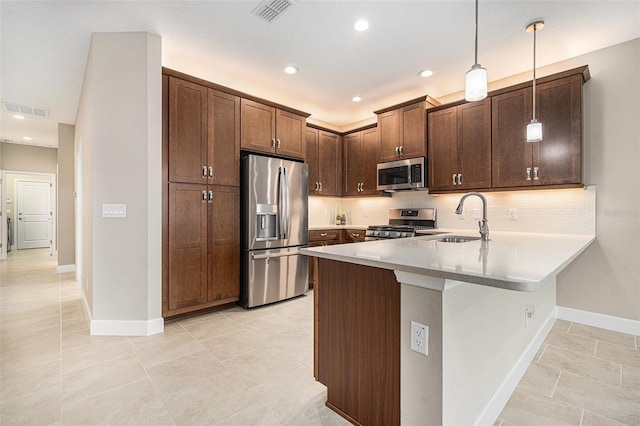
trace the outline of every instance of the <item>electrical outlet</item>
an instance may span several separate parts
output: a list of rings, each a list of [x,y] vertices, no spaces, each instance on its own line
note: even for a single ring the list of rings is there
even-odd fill
[[[533,305],[526,305],[525,310],[525,329],[528,325],[529,320],[532,320],[535,316],[535,306]]]
[[[509,211],[509,220],[517,220],[517,209],[515,208],[510,208]]]
[[[480,213],[480,209],[474,209],[473,212],[473,218],[476,219],[481,219]]]
[[[411,350],[415,351],[424,355],[428,357],[428,326],[412,321],[411,322]]]

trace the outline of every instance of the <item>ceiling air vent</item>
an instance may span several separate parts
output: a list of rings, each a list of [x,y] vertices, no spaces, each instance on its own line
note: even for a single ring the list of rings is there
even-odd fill
[[[4,102],[3,100],[2,105],[7,112],[18,114],[26,114],[41,117],[48,117],[48,109],[42,108],[33,107],[9,102]]]
[[[293,0],[263,0],[257,7],[253,9],[252,14],[268,22],[270,22],[280,15],[291,6],[295,4]]]

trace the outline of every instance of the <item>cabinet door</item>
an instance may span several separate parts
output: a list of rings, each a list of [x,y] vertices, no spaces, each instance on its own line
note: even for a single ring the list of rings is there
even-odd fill
[[[318,178],[321,185],[320,195],[341,196],[342,178],[342,149],[341,136],[320,130],[318,144]],[[306,155],[309,156],[309,151]]]
[[[492,184],[494,188],[528,186],[532,184],[532,180],[528,178],[527,170],[532,170],[532,146],[536,144],[526,142],[526,126],[531,121],[532,113],[532,105],[531,88],[506,93],[492,98]]]
[[[458,189],[485,189],[491,187],[491,98],[486,100],[461,105],[457,107],[458,125],[458,149],[457,160],[460,177]]]
[[[415,104],[407,106],[401,109],[402,137],[401,150],[402,158],[412,158],[425,156],[426,152],[426,109],[425,102],[420,102]]]
[[[457,169],[457,142],[458,122],[457,107],[451,107],[437,111],[428,114],[428,186],[430,191],[458,189],[453,178],[454,174],[459,173]]]
[[[538,178],[533,180],[533,185],[572,184],[578,184],[582,182],[581,160],[581,136],[582,75],[576,75],[571,77],[541,84],[536,89],[538,111],[537,116],[543,127],[543,140],[533,144],[533,168],[538,167],[537,174]]]
[[[207,301],[207,202],[203,200],[203,195],[207,189],[207,185],[201,185],[169,183],[169,208],[168,235],[169,241],[168,264],[168,312],[202,304]]]
[[[209,209],[208,221],[209,225],[208,240],[209,244],[208,257],[209,262],[208,297],[209,302],[225,299],[233,299],[238,300],[240,289],[240,258],[239,193],[239,187],[209,186],[209,190],[213,193],[212,203],[208,203]]]
[[[239,186],[240,164],[240,98],[226,93],[209,89],[209,123],[208,127],[209,141],[209,156],[213,174],[209,183],[220,185]]]
[[[319,191],[319,185],[320,181],[319,174],[318,142],[319,136],[319,132],[317,129],[307,128],[305,133],[306,145],[306,153],[307,151],[306,162],[308,165],[308,189],[309,195],[318,195]]]
[[[376,128],[362,130],[362,147],[361,152],[362,164],[361,191],[359,195],[377,195],[380,193],[377,189],[377,162],[379,147],[379,142],[378,133]]]
[[[304,160],[306,155],[305,131],[306,125],[306,119],[302,116],[278,109],[276,112],[276,138],[278,147],[276,152],[284,156],[299,158]]]
[[[358,132],[344,136],[343,142],[344,144],[344,158],[343,169],[344,189],[343,193],[345,196],[354,195],[360,195],[359,186],[363,172],[363,164],[361,156],[361,148],[362,132]]]
[[[400,158],[399,151],[397,150],[402,144],[402,119],[401,110],[393,110],[380,114],[378,117],[378,123],[380,138],[380,162],[387,162],[396,160]]]
[[[241,99],[241,148],[249,150],[270,153],[274,152],[273,146],[275,139],[276,116],[275,109],[266,105],[246,99]]]
[[[169,180],[173,182],[198,183],[206,183],[207,175],[203,171],[203,167],[208,167],[207,150],[207,88],[196,84],[169,77]]]

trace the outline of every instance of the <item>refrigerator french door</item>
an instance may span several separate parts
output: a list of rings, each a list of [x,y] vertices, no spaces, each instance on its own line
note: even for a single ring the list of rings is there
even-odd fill
[[[299,250],[308,245],[308,166],[304,163],[283,159],[250,154],[245,154],[242,158],[242,225],[241,229],[243,265],[241,271],[241,284],[240,305],[249,308],[288,299],[302,294],[308,291],[308,261],[306,256],[299,254]]]

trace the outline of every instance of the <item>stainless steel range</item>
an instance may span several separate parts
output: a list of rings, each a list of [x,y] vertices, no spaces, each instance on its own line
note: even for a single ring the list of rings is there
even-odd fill
[[[417,230],[431,229],[435,229],[436,225],[436,210],[433,208],[425,208],[421,209],[389,209],[389,225],[372,225],[367,228],[365,240],[369,241],[387,239],[412,237],[416,236]],[[432,234],[436,232],[429,232]]]

